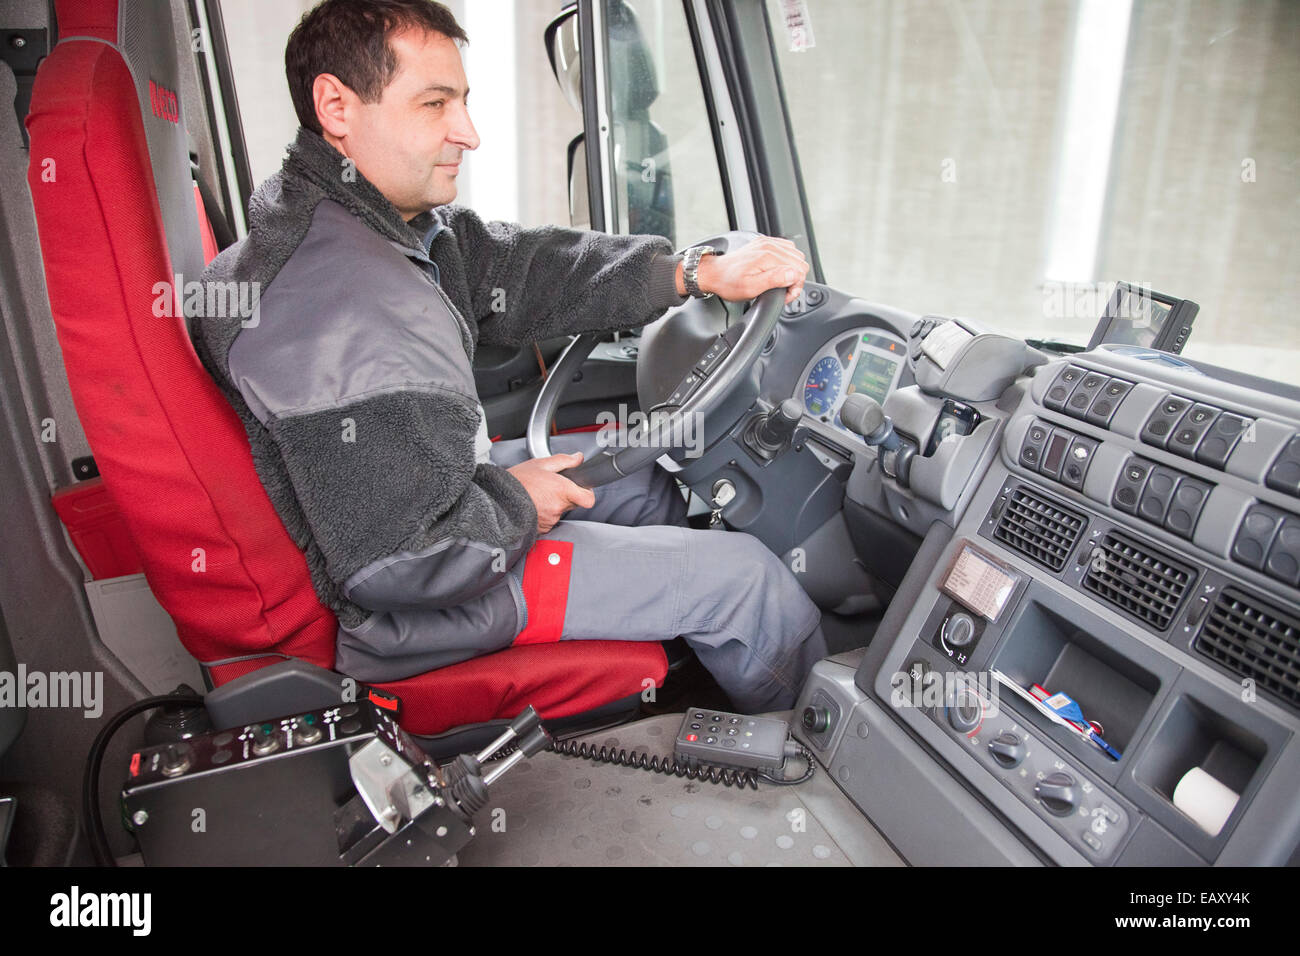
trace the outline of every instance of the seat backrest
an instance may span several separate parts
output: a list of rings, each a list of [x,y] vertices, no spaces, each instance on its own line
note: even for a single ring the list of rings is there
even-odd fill
[[[195,355],[180,307],[186,283],[198,283],[205,263],[180,101],[176,37],[168,0],[55,0],[60,42],[39,68],[27,123],[32,145],[28,179],[37,218],[50,302],[76,409],[104,480],[131,531],[151,587],[190,653],[205,664],[278,652],[332,668],[337,622],[312,589],[304,556],[290,538],[258,479],[244,426]]]

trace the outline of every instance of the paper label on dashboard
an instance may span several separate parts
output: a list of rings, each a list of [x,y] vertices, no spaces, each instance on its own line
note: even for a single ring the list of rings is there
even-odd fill
[[[975,337],[955,322],[949,321],[937,326],[922,342],[922,350],[941,370],[946,369],[948,365],[966,343]]]
[[[782,7],[784,22],[789,40],[791,52],[802,52],[815,46],[815,42],[806,0],[782,0]]]

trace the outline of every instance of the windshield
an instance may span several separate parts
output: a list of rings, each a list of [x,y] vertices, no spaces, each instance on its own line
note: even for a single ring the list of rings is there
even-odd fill
[[[1278,0],[794,0],[768,0],[768,13],[826,281],[870,300],[924,313],[970,317],[1015,335],[1086,344],[1117,280],[1200,303],[1186,356],[1282,381],[1300,383],[1300,330],[1293,313],[1300,290],[1300,121],[1300,4]]]

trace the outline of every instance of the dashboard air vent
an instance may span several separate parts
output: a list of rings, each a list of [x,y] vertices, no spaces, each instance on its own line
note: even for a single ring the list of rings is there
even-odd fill
[[[1093,549],[1083,583],[1086,589],[1157,630],[1164,631],[1170,626],[1186,593],[1196,576],[1194,571],[1170,559],[1159,551],[1113,532],[1108,532]]]
[[[1059,571],[1065,566],[1074,547],[1086,524],[1083,517],[1022,487],[1016,489],[1008,499],[994,532],[996,539],[1054,571]]]
[[[1300,622],[1293,616],[1278,610],[1249,594],[1230,586],[1220,593],[1194,645],[1198,652],[1242,676],[1254,679],[1258,688],[1278,696],[1293,707],[1300,708]]]

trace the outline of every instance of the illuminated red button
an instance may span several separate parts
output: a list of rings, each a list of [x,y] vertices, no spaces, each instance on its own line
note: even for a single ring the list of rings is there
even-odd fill
[[[698,735],[694,734],[688,734],[686,738],[687,742],[694,742],[698,740]]]

